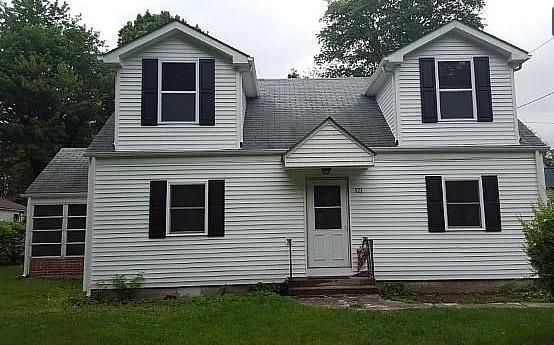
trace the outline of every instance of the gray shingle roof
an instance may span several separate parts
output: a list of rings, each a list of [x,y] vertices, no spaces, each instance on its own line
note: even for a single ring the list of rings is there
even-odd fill
[[[87,192],[88,168],[88,158],[84,155],[86,148],[62,148],[55,156],[27,189],[25,194],[46,193],[74,193]]]
[[[292,79],[258,80],[259,96],[254,99],[248,99],[244,127],[244,137],[243,148],[248,149],[288,149],[327,118],[330,117],[367,146],[372,147],[382,147],[395,146],[394,137],[381,112],[374,98],[362,95],[369,79],[365,78],[338,78],[336,79]]]
[[[25,211],[26,207],[25,206],[8,199],[0,198],[0,209],[14,211]]]
[[[524,124],[519,120],[518,121],[518,126],[520,138],[520,144],[524,146],[546,146],[546,144],[537,136]]]
[[[94,138],[89,146],[86,151],[87,155],[88,154],[99,152],[114,152],[114,141],[115,119],[115,114],[113,113],[106,121],[101,129]]]

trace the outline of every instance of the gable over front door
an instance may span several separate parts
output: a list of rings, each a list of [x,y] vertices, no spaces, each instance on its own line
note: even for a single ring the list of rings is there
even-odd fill
[[[348,195],[346,179],[314,179],[307,182],[307,225],[308,247],[308,267],[310,274],[317,275],[342,275],[351,273],[350,250]]]

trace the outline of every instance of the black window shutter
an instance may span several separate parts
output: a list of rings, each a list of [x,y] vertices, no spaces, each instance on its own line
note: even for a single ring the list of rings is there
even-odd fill
[[[200,59],[199,64],[199,88],[200,93],[199,98],[200,98],[199,111],[199,124],[203,126],[215,126],[215,59]]]
[[[491,232],[497,232],[501,231],[501,224],[500,205],[498,185],[498,180],[497,176],[491,175],[493,176],[482,176],[483,197],[484,201],[485,219],[485,223],[486,231]]]
[[[141,126],[157,126],[158,94],[158,59],[142,59],[142,68],[141,113]]]
[[[422,123],[433,123],[437,122],[437,105],[436,90],[435,67],[435,58],[419,58],[420,84],[421,103],[422,119]]]
[[[224,237],[225,209],[225,180],[208,180],[208,236],[211,237]]]
[[[444,210],[443,201],[442,180],[441,176],[425,176],[426,187],[427,197],[427,202],[428,224],[429,232],[444,232],[445,230]]]
[[[151,181],[150,186],[149,218],[149,238],[153,238],[157,239],[166,237],[166,214],[167,192],[167,181]]]
[[[477,114],[477,118],[479,122],[492,122],[493,120],[492,104],[490,78],[490,72],[489,57],[474,57],[474,63],[475,85],[476,92]]]

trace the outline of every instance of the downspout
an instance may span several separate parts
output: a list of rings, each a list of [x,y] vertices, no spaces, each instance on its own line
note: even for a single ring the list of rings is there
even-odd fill
[[[95,167],[95,157],[90,157],[89,160],[88,175],[87,198],[87,207],[86,228],[85,251],[84,256],[83,279],[83,290],[87,296],[91,296],[91,276],[92,254],[92,238],[94,214],[93,210],[94,200]]]
[[[32,232],[31,234],[32,218],[33,214],[32,213],[32,198],[30,195],[27,199],[26,223],[25,247],[24,254],[24,262],[23,277],[28,277],[30,269],[31,245],[31,240]]]
[[[543,204],[547,203],[547,198],[545,180],[544,164],[543,159],[542,152],[536,149],[535,153],[536,167],[538,192],[539,202]]]

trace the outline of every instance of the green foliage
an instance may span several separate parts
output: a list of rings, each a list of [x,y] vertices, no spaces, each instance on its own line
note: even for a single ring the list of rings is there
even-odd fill
[[[21,223],[0,221],[0,263],[4,262],[12,264],[18,264],[22,262],[24,254],[25,240],[25,225]]]
[[[158,14],[152,14],[147,10],[143,15],[139,14],[136,17],[134,21],[128,21],[119,31],[118,45],[120,46],[125,44],[162,26],[174,21],[178,21],[187,24],[185,20],[181,19],[179,15],[172,15],[167,11],[162,11]],[[199,31],[201,31],[197,24],[194,28]]]
[[[480,14],[485,4],[484,0],[327,0],[328,4],[327,10],[321,20],[324,26],[318,35],[321,51],[316,57],[316,62],[323,68],[322,75],[328,77],[353,76],[369,76],[374,70],[382,58],[388,54],[453,20],[457,20],[474,27],[483,28],[482,21]]]
[[[531,264],[539,278],[551,295],[554,295],[554,201],[549,201],[545,204],[541,204],[536,207],[534,211],[534,217],[530,220],[526,221],[522,221],[524,234],[526,239],[525,250],[529,258]]]
[[[0,267],[0,344],[129,344],[244,344],[317,344],[321,345],[334,344],[371,345],[390,344],[492,344],[515,345],[552,344],[553,325],[551,308],[481,308],[477,309],[433,308],[422,310],[383,311],[320,308],[301,305],[291,298],[264,294],[237,295],[231,294],[125,304],[83,303],[76,305],[67,303],[67,296],[82,295],[80,282],[75,281],[29,278],[21,278],[21,267]]]
[[[142,274],[137,274],[131,277],[121,274],[116,274],[112,279],[112,284],[113,290],[118,301],[125,301],[132,300],[136,295],[138,289],[142,283],[144,279]]]
[[[258,282],[257,284],[253,285],[248,288],[248,292],[255,293],[269,294],[273,294],[284,295],[286,291],[286,284],[272,283],[264,283]]]
[[[80,17],[70,16],[68,5],[46,0],[14,0],[9,4],[0,1],[0,180],[7,184],[8,195],[18,196],[61,147],[82,147],[87,145],[99,127],[113,110],[113,74],[97,59],[104,45],[97,33],[79,23]]]
[[[401,283],[394,283],[383,283],[383,285],[379,287],[379,294],[383,299],[390,300],[398,300],[409,301],[414,299],[415,293],[403,284]]]

